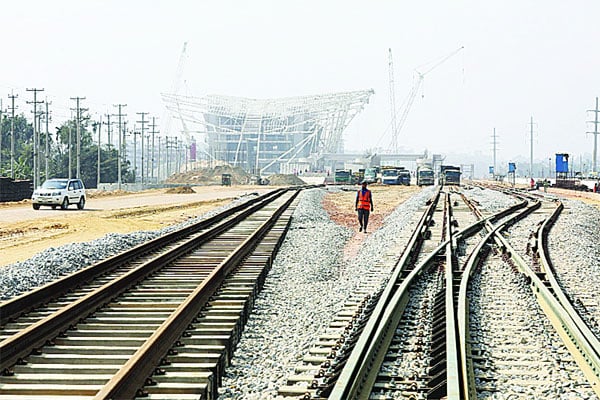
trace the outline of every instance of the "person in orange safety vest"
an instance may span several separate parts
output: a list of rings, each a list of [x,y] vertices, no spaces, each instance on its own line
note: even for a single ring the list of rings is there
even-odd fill
[[[359,232],[364,230],[364,233],[367,233],[367,228],[369,216],[373,209],[372,192],[367,188],[367,184],[364,180],[362,183],[362,188],[357,193],[355,205],[355,209],[358,213],[358,220],[360,225]]]

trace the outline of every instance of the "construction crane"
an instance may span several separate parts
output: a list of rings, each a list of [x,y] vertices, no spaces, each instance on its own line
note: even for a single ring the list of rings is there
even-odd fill
[[[178,63],[176,74],[174,78],[173,83],[171,89],[171,94],[177,96],[180,90],[184,67],[187,56],[186,52],[187,48],[187,42],[184,42],[183,47]],[[179,102],[176,102],[177,114],[179,118],[182,125],[182,129],[186,140],[189,143],[191,139],[190,135],[184,120],[182,116],[181,110]],[[165,122],[164,129],[163,129],[167,136],[174,136],[170,134],[172,119],[170,114]]]
[[[395,116],[395,109],[392,110],[392,139],[391,148],[395,153],[397,150],[398,135],[402,129],[416,96],[423,84],[425,76],[449,59],[464,49],[464,45],[449,54],[443,57],[429,68],[422,72],[416,69],[415,70],[417,76],[410,91],[408,96],[403,104],[405,104],[404,108],[397,124],[395,127],[396,114]],[[393,73],[390,69],[390,90],[393,90]],[[392,67],[391,48],[389,52],[390,58],[389,64],[391,69]]]
[[[390,100],[391,118],[392,140],[391,148],[394,153],[397,153],[398,149],[397,149],[396,110],[395,97],[394,74],[393,59],[392,54],[392,50],[393,49],[389,48],[389,60],[388,64],[389,68],[389,82]]]

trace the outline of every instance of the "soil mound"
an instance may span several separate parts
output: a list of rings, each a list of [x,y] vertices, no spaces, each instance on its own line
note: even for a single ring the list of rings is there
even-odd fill
[[[291,174],[276,174],[268,177],[269,181],[269,185],[273,185],[278,186],[278,185],[285,186],[300,185],[304,185],[305,183],[304,181],[295,175]]]
[[[188,194],[197,193],[189,186],[181,186],[177,187],[174,187],[167,189],[165,193],[172,194]]]
[[[195,185],[220,185],[222,181],[222,174],[231,174],[231,184],[237,185],[242,184],[247,184],[251,176],[239,167],[232,167],[228,165],[223,165],[212,168],[203,168],[195,169],[186,173],[179,173],[171,176],[165,181],[168,183],[183,183]]]

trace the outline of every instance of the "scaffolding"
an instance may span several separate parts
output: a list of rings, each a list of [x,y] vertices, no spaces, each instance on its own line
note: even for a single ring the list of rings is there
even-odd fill
[[[213,160],[217,160],[241,167],[254,174],[275,173],[285,170],[281,165],[300,162],[315,166],[324,153],[343,153],[343,131],[368,102],[374,90],[367,90],[275,99],[255,99],[216,95],[208,95],[204,97],[194,97],[169,94],[162,95],[167,108],[177,119],[199,125],[199,129],[194,131],[205,135],[201,141],[205,146],[203,152]]]

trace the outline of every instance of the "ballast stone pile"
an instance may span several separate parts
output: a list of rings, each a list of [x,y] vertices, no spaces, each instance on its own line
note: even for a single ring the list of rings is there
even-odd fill
[[[549,238],[549,248],[551,260],[555,267],[558,281],[573,301],[574,306],[595,335],[600,338],[600,297],[598,293],[600,285],[600,210],[581,201],[563,200],[565,208],[550,231]]]
[[[257,298],[254,308],[223,381],[219,399],[234,399],[259,400],[276,398],[278,387],[286,384],[286,380],[293,372],[293,368],[301,359],[342,306],[343,302],[361,282],[371,266],[376,264],[386,253],[389,237],[395,237],[406,227],[410,226],[414,215],[433,194],[433,188],[426,188],[405,202],[387,217],[382,228],[365,237],[365,241],[356,259],[345,262],[342,254],[345,242],[355,233],[351,230],[340,226],[331,221],[321,205],[326,192],[321,189],[303,191],[292,219],[290,230],[276,257],[263,289]]]
[[[208,218],[222,211],[233,207],[249,200],[250,196],[254,197],[255,193],[237,199],[228,204],[206,213],[199,217],[190,219],[179,224],[174,225],[155,231],[140,231],[127,234],[109,234],[99,239],[84,243],[73,243],[54,248],[49,248],[27,260],[0,268],[0,301],[7,300],[34,288],[38,287],[97,262],[129,249],[135,246],[160,236]]]
[[[486,363],[475,367],[475,380],[480,398],[493,399],[592,399],[596,397],[587,380],[549,321],[543,313],[522,274],[516,273],[503,261],[494,255],[482,266],[481,273],[477,274],[472,281],[470,300],[470,327],[472,346],[481,350]]]

